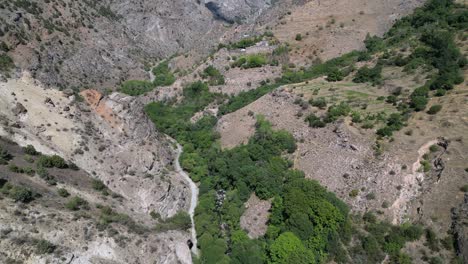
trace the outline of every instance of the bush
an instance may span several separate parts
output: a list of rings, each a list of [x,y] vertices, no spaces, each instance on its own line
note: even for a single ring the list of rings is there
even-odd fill
[[[252,68],[261,67],[267,63],[267,60],[265,56],[261,54],[251,54],[253,55],[249,55],[243,56],[236,60],[232,65],[232,67],[240,67],[245,69]]]
[[[302,39],[302,35],[300,34],[296,34],[295,39],[297,41],[301,41]]]
[[[28,203],[29,202],[35,199],[32,191],[29,189],[25,187],[19,186],[13,186],[9,191],[9,192],[8,196],[16,202]]]
[[[312,113],[306,117],[306,122],[308,122],[310,127],[318,128],[321,127],[325,127],[326,125],[326,123],[324,122],[318,117],[314,114]]]
[[[100,208],[101,213],[99,220],[99,225],[102,227],[106,227],[110,224],[113,223],[117,223],[123,225],[127,227],[129,232],[137,233],[138,234],[142,234],[148,230],[143,226],[136,223],[135,222],[131,217],[127,215],[122,213],[118,213],[114,211],[108,206],[104,206]]]
[[[432,106],[431,106],[429,110],[428,109],[427,114],[434,115],[438,113],[442,108],[442,105],[434,105]]]
[[[465,185],[460,188],[460,191],[465,192],[465,193],[468,192],[468,184]]]
[[[124,82],[121,86],[119,90],[121,92],[132,96],[136,96],[141,95],[150,91],[154,89],[155,85],[152,83],[148,81],[134,80],[129,80]]]
[[[382,67],[378,65],[373,68],[369,68],[366,66],[361,67],[356,74],[353,80],[353,82],[358,83],[362,83],[369,82],[373,85],[376,85],[381,83],[382,79],[381,73],[382,69]]]
[[[34,147],[35,146],[29,145],[27,145],[27,146],[23,148],[23,150],[26,154],[34,156],[39,154]]]
[[[54,252],[56,248],[56,246],[47,240],[42,239],[40,240],[35,241],[36,251],[39,254],[50,254]]]
[[[1,146],[0,147],[0,165],[5,165],[7,164],[9,160],[11,160],[13,157],[8,151]]]
[[[357,56],[357,61],[368,61],[372,59],[372,57],[370,53],[368,52],[360,52],[358,58]]]
[[[385,46],[385,44],[382,38],[375,36],[370,36],[370,34],[367,34],[366,38],[364,41],[366,48],[369,52],[373,53],[377,51],[383,50]]]
[[[437,89],[435,93],[434,94],[435,96],[440,97],[445,95],[447,91],[444,89]]]
[[[262,40],[263,36],[259,35],[261,36],[256,36],[248,38],[241,39],[241,40],[235,43],[231,44],[226,47],[229,49],[244,49],[251,46],[255,45],[257,43]]]
[[[289,51],[289,47],[286,45],[281,45],[279,46],[273,50],[272,55],[275,56],[279,56],[288,52]]]
[[[429,147],[430,152],[437,152],[439,150],[439,146],[436,144],[432,145]]]
[[[172,85],[175,81],[176,79],[169,67],[168,61],[163,61],[165,62],[162,62],[157,66],[152,69],[153,75],[154,73],[154,79],[155,77],[153,84],[155,86],[168,86]]]
[[[37,166],[39,167],[52,168],[52,167],[59,168],[63,169],[68,167],[68,166],[65,160],[61,157],[57,155],[48,156],[44,155],[42,155],[38,158],[37,162]]]
[[[92,187],[93,189],[98,191],[102,191],[107,188],[105,184],[100,180],[96,179],[93,179],[92,182]]]
[[[162,232],[170,230],[187,230],[192,227],[191,226],[191,220],[189,215],[185,212],[179,212],[175,215],[165,220],[164,220],[156,226],[157,230]]]
[[[7,73],[16,66],[14,64],[12,59],[6,54],[0,54],[0,72],[4,72]]]
[[[428,102],[428,100],[426,97],[422,96],[414,96],[412,97],[411,98],[411,107],[413,107],[415,111],[421,111],[425,109]]]
[[[319,98],[313,99],[312,98],[309,102],[312,106],[317,107],[321,109],[325,109],[327,105],[327,103],[325,99],[326,98],[320,97]]]
[[[81,209],[88,209],[88,202],[80,197],[76,196],[72,198],[65,204],[65,206],[66,208],[73,211],[77,211]]]
[[[56,184],[56,180],[54,176],[50,175],[46,168],[42,166],[39,165],[37,168],[37,173],[41,179],[45,180],[49,185],[54,185]]]
[[[330,82],[334,82],[343,80],[344,76],[343,72],[336,68],[330,70],[326,79],[326,80]]]
[[[206,68],[204,70],[201,76],[202,76],[203,79],[208,79],[208,84],[211,85],[223,85],[225,84],[225,80],[223,75],[214,67],[210,65]]]
[[[59,188],[57,191],[58,195],[62,197],[69,197],[70,195],[70,194],[67,190],[63,188]]]
[[[351,192],[350,190],[349,196],[354,198],[355,197],[359,194],[359,190],[355,189],[354,188]]]
[[[324,120],[326,123],[330,123],[335,121],[338,120],[339,117],[346,116],[351,112],[351,108],[347,103],[341,102],[340,104],[336,105],[330,106],[327,111],[327,114]]]

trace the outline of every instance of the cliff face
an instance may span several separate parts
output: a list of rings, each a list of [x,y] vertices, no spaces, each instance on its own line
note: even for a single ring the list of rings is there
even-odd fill
[[[205,5],[213,14],[217,18],[225,21],[230,23],[239,22],[245,22],[252,21],[256,18],[263,12],[271,6],[271,0],[243,0],[245,1],[237,0],[205,0]]]
[[[222,23],[216,20],[205,6],[194,1],[187,0],[173,1],[162,0],[76,1],[66,0],[64,1],[29,1],[27,5],[12,1],[0,1],[0,41],[5,43],[17,66],[30,72],[44,84],[57,87],[110,86],[128,78],[147,78],[144,67],[166,57],[195,48],[203,53],[216,44],[215,40],[223,31]]]

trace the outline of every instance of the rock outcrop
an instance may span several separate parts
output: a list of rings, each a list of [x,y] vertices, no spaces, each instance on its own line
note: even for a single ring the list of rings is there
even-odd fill
[[[135,98],[116,93],[106,97],[97,91],[87,90],[82,92],[84,102],[79,102],[77,95],[67,96],[63,92],[53,89],[45,89],[33,81],[28,75],[24,74],[23,78],[0,84],[0,130],[0,136],[10,139],[22,145],[32,144],[39,151],[46,154],[57,154],[74,163],[84,170],[93,178],[101,180],[110,190],[121,198],[115,209],[130,216],[137,222],[148,226],[155,225],[150,213],[160,215],[163,219],[172,216],[182,210],[188,210],[190,201],[190,191],[185,180],[172,168],[175,154],[172,146],[165,136],[156,131],[154,124],[145,116],[144,105]],[[145,250],[155,258],[157,263],[191,263],[190,251],[186,243],[190,233],[177,231],[173,234],[162,233],[150,238]],[[98,239],[93,246],[111,252],[103,255],[92,250],[76,250],[73,255],[82,259],[71,263],[88,263],[96,257],[110,261],[120,260],[126,258],[132,259],[133,253],[141,247],[128,247],[128,253],[118,252],[114,241],[106,239]],[[69,228],[77,229],[88,224],[71,222]],[[79,241],[67,244],[72,248],[83,248]],[[53,241],[65,236],[55,229]],[[40,232],[52,236],[52,231],[41,227]],[[150,258],[144,258],[143,263],[149,263]],[[31,263],[37,263],[38,259],[33,259]],[[45,211],[39,207],[37,211]],[[16,102],[22,102],[20,107]],[[76,237],[82,237],[77,232]]]
[[[217,18],[225,21],[229,23],[240,22],[244,22],[251,21],[258,17],[261,13],[271,6],[271,0],[205,0],[205,5],[213,14]]]

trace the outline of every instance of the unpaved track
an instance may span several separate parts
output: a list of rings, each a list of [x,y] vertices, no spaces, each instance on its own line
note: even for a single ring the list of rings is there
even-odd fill
[[[191,192],[191,199],[190,206],[188,212],[190,216],[192,226],[191,228],[192,244],[193,242],[192,250],[193,254],[198,255],[197,243],[197,239],[194,220],[194,214],[198,201],[198,196],[199,190],[197,186],[191,179],[188,174],[184,171],[180,165],[179,159],[181,154],[182,154],[183,150],[182,146],[173,139],[171,139],[177,146],[177,152],[175,160],[175,171],[181,175],[189,184]]]
[[[410,202],[413,199],[417,196],[419,192],[417,187],[419,181],[424,181],[424,172],[419,171],[422,165],[420,163],[424,154],[428,152],[430,147],[431,146],[438,143],[438,139],[434,139],[429,141],[422,146],[418,150],[418,156],[416,160],[411,167],[411,173],[406,175],[404,178],[403,186],[404,186],[398,198],[396,199],[391,207],[393,210],[394,214],[392,222],[394,224],[399,224],[403,222],[406,213]]]

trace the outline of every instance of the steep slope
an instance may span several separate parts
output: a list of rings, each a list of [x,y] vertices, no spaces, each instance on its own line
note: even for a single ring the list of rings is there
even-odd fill
[[[166,1],[130,0],[108,1],[13,1],[1,0],[0,7],[1,28],[0,42],[5,44],[17,67],[31,72],[33,77],[39,79],[43,84],[59,87],[107,87],[129,78],[146,78],[145,66],[150,65],[163,58],[195,48],[203,53],[216,44],[215,40],[224,30],[221,23],[216,21],[209,10],[205,6],[194,1]]]

